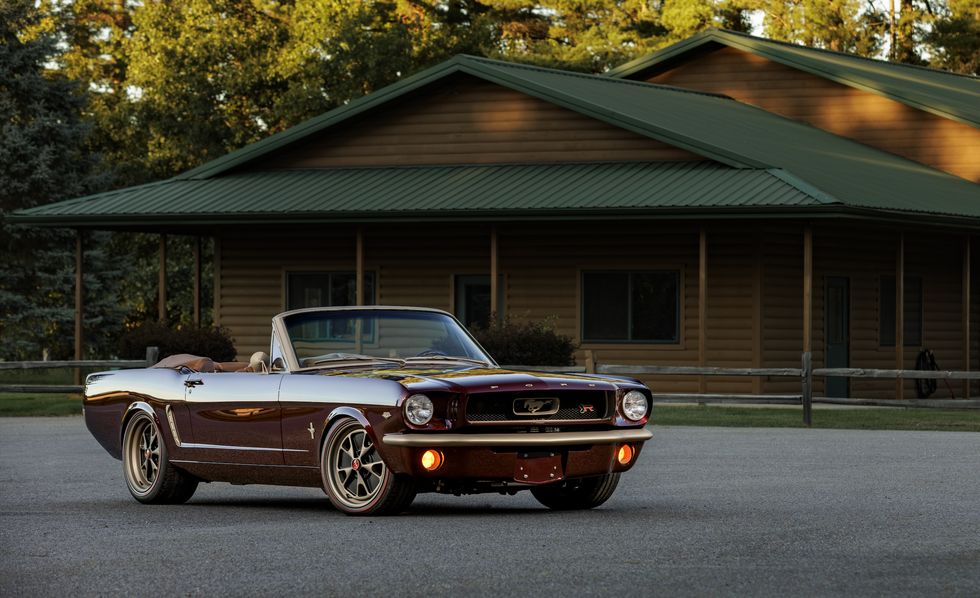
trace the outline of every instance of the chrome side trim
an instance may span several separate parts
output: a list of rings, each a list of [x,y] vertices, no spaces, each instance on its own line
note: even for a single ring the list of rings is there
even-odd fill
[[[318,471],[320,467],[310,466],[280,465],[266,464],[250,464],[223,462],[201,461],[181,459],[182,460],[170,459],[170,463],[183,464],[216,465],[227,466],[237,466],[253,468],[271,468],[288,469],[305,470]]]
[[[270,451],[293,452],[309,452],[301,449],[269,448],[261,447],[232,446],[228,445],[203,444],[199,443],[186,443],[188,444],[183,444],[181,448],[196,449],[238,450],[239,451]]]
[[[383,437],[383,441],[386,445],[405,447],[455,447],[478,446],[552,446],[586,444],[613,444],[621,442],[643,442],[652,438],[652,433],[646,429],[575,432],[484,434],[445,434],[437,433],[415,434],[388,434]]]
[[[177,428],[174,416],[172,410],[171,405],[167,404],[165,408],[165,412],[172,435],[175,443],[178,448],[182,448],[183,446]]]

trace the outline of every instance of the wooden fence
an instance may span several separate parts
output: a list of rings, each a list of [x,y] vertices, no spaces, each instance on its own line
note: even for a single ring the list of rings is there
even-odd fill
[[[145,359],[141,360],[82,360],[60,361],[0,361],[0,371],[42,369],[75,369],[77,380],[80,368],[128,369],[149,367],[159,361],[159,349],[155,347],[147,347]],[[84,390],[84,386],[80,384],[66,385],[7,384],[6,384],[0,384],[0,392],[23,393],[79,393]]]
[[[653,393],[653,402],[743,403],[798,404],[802,406],[804,424],[808,426],[812,424],[812,407],[814,403],[821,403],[863,406],[893,406],[927,408],[980,408],[980,400],[877,400],[854,398],[813,397],[813,377],[828,377],[894,379],[980,380],[980,372],[940,370],[896,370],[853,368],[812,368],[812,356],[806,352],[802,357],[800,368],[735,368],[700,366],[617,365],[596,363],[590,355],[586,366],[555,367],[547,366],[502,366],[509,369],[565,373],[583,373],[590,371],[600,374],[631,376],[757,376],[797,378],[800,382],[801,393],[797,394],[760,394]],[[156,347],[148,347],[145,360],[48,361],[0,362],[0,370],[55,368],[135,368],[148,367],[157,362],[159,352]],[[0,384],[0,392],[43,393],[76,393],[84,390],[82,385],[46,385]]]

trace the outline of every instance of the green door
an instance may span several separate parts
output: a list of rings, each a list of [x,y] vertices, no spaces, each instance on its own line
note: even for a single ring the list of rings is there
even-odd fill
[[[833,368],[849,368],[849,280],[844,277],[828,277],[826,284],[825,319],[826,357],[826,367]],[[827,377],[826,382],[825,396],[830,397],[845,398],[849,396],[848,378],[836,377]]]

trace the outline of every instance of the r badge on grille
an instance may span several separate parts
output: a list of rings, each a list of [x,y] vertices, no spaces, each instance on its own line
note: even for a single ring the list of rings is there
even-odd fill
[[[522,416],[543,416],[552,415],[558,412],[559,406],[559,398],[535,398],[533,399],[515,399],[513,403],[513,411],[515,415]]]

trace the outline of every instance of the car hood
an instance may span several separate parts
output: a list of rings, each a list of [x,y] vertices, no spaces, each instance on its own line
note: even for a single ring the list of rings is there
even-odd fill
[[[602,376],[508,370],[500,368],[474,367],[451,366],[387,369],[383,368],[366,370],[324,371],[319,373],[326,375],[341,375],[349,377],[359,377],[397,381],[413,392],[449,392],[464,393],[533,390],[613,390],[625,386],[637,386],[636,381]]]

